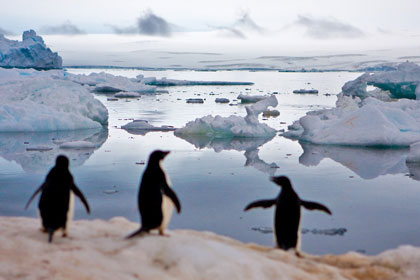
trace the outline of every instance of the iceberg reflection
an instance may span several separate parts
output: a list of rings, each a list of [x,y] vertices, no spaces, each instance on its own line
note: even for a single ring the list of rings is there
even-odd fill
[[[373,179],[381,175],[394,174],[411,173],[413,179],[420,180],[420,165],[407,165],[406,160],[409,150],[408,148],[394,149],[384,149],[361,147],[353,147],[322,145],[316,145],[301,141],[299,142],[302,147],[304,152],[299,158],[299,163],[306,166],[317,166],[324,158],[328,158],[341,164],[351,170],[363,179]]]
[[[25,172],[34,173],[43,172],[53,166],[57,155],[62,154],[67,155],[71,162],[71,166],[81,166],[108,138],[108,129],[91,129],[64,131],[30,133],[26,132],[8,133],[0,133],[0,156],[8,161],[13,161],[20,165]],[[86,141],[94,144],[96,148],[82,149],[60,149],[60,144],[64,142],[72,142],[75,141]]]

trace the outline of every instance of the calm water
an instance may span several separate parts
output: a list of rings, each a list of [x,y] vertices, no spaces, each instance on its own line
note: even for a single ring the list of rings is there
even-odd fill
[[[237,86],[215,87],[201,86],[164,88],[170,93],[125,100],[107,101],[107,95],[98,94],[97,98],[107,106],[110,115],[108,128],[101,131],[90,130],[74,132],[26,134],[0,134],[0,216],[36,216],[36,202],[27,210],[22,209],[32,193],[42,182],[58,154],[65,153],[71,158],[71,169],[77,185],[82,189],[92,208],[92,214],[87,216],[80,202],[76,203],[76,219],[108,219],[114,216],[124,216],[133,221],[139,221],[136,200],[139,180],[145,165],[139,163],[146,162],[150,152],[159,148],[173,151],[163,163],[183,207],[181,215],[174,214],[170,227],[212,231],[244,241],[274,246],[272,234],[254,230],[272,228],[274,208],[243,212],[243,208],[252,200],[275,197],[280,189],[269,180],[270,175],[286,175],[290,177],[297,193],[304,199],[318,201],[328,206],[334,215],[329,216],[321,212],[303,210],[302,227],[305,231],[302,242],[302,250],[309,253],[320,254],[356,251],[373,254],[404,244],[420,245],[420,183],[420,168],[404,164],[408,149],[388,150],[306,145],[280,136],[265,140],[219,140],[191,138],[186,140],[174,136],[173,132],[151,132],[144,135],[131,134],[119,128],[133,119],[144,119],[155,125],[183,126],[187,122],[209,114],[227,116],[234,114],[245,116],[244,105],[215,104],[214,98],[226,97],[233,101],[240,92],[256,95],[277,92],[279,117],[262,121],[279,130],[283,129],[310,110],[334,107],[337,94],[344,83],[357,77],[359,73],[295,73],[228,71],[210,72],[172,71],[105,70],[110,73],[133,77],[139,75],[195,80],[252,81],[254,86]],[[96,150],[60,150],[52,144],[52,140],[87,140],[99,144]],[[317,88],[320,95],[295,95],[290,92],[302,88]],[[54,150],[43,152],[26,150],[29,146],[52,145]],[[205,98],[205,104],[186,104],[186,98]],[[102,69],[68,69],[73,73],[98,72]]]

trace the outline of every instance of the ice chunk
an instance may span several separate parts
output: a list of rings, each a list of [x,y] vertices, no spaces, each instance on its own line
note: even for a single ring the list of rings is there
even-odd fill
[[[391,97],[398,98],[419,99],[419,94],[420,88],[418,88],[420,81],[420,66],[414,63],[406,62],[398,65],[395,70],[383,72],[376,72],[372,74],[366,73],[354,80],[347,82],[342,88],[343,95],[353,96],[357,96],[361,98],[365,98],[372,95],[367,90],[367,85],[371,85],[381,89],[381,90],[389,92]]]
[[[293,90],[293,93],[298,94],[318,94],[318,90],[314,89],[300,89],[298,90]]]
[[[201,98],[188,98],[186,101],[186,103],[193,103],[200,104],[204,103],[204,100]]]
[[[227,98],[216,98],[215,101],[217,103],[228,103],[231,101]]]
[[[280,112],[277,110],[265,110],[263,113],[263,117],[276,117],[280,115]]]
[[[0,33],[0,67],[9,67],[28,68],[45,69],[62,68],[62,59],[56,52],[52,52],[45,44],[42,38],[36,34],[35,30],[30,30],[23,33],[21,42],[7,39]]]
[[[53,246],[46,241],[46,235],[39,230],[40,223],[39,219],[22,217],[0,217],[0,250],[3,254],[2,263],[0,267],[0,278],[9,279],[20,279],[24,278],[37,279],[136,279],[235,279],[305,279],[309,280],[322,279],[420,279],[420,248],[409,246],[402,246],[374,256],[367,256],[354,252],[338,255],[317,256],[306,254],[301,259],[292,253],[254,244],[248,244],[210,232],[204,232],[189,230],[172,230],[168,239],[153,234],[131,241],[124,240],[124,236],[137,229],[139,225],[119,216],[108,221],[98,219],[94,220],[78,220],[70,224],[69,233],[71,238],[55,237]],[[36,212],[33,204],[30,210]]]
[[[69,142],[66,142],[62,143],[59,147],[62,149],[95,149],[96,147],[97,146],[93,143],[88,141],[73,141]]]
[[[410,151],[406,159],[407,163],[419,163],[420,165],[420,142],[417,142],[410,145]]]
[[[119,92],[115,94],[114,97],[121,98],[134,98],[141,97],[141,94],[138,92]]]
[[[241,100],[241,103],[254,103],[260,101],[269,97],[270,96],[256,95],[251,95],[239,94],[237,98],[237,99]]]
[[[143,120],[135,120],[125,125],[121,126],[122,129],[126,130],[131,133],[135,134],[139,134],[143,135],[150,131],[173,131],[176,129],[172,126],[164,125],[165,126],[157,127],[152,125],[147,122],[149,121]],[[139,132],[141,133],[135,133],[137,132],[135,131]]]
[[[108,122],[108,112],[105,106],[92,95],[87,89],[80,85],[69,81],[56,79],[57,72],[42,71],[46,73],[9,69],[0,69],[0,132],[25,131],[46,131],[69,130],[93,128],[100,128]]]
[[[210,115],[203,117],[187,123],[185,127],[175,130],[175,135],[182,137],[185,135],[201,135],[218,138],[241,137],[260,137],[264,138],[274,136],[277,131],[265,124],[259,122],[258,115],[260,114],[270,106],[276,107],[278,103],[276,97],[273,95],[254,104],[246,107],[247,115],[243,117],[232,115],[228,117],[223,117],[218,115],[214,117]]]

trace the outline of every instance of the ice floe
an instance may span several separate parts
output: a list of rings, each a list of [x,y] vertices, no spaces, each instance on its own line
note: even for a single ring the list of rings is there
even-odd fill
[[[231,101],[227,98],[216,98],[215,101],[217,103],[228,103]]]
[[[0,132],[33,131],[47,131],[70,130],[94,128],[100,128],[108,123],[108,112],[105,106],[98,100],[84,87],[70,81],[56,79],[62,71],[43,71],[7,69],[0,69]]]
[[[130,240],[123,239],[126,234],[138,228],[137,224],[120,217],[114,218],[108,221],[100,220],[79,220],[70,224],[69,238],[56,238],[53,244],[46,243],[46,235],[39,230],[40,224],[39,219],[19,217],[0,217],[0,274],[0,278],[9,279],[107,279],[264,279],[329,279],[333,280],[350,279],[399,279],[404,280],[420,278],[420,249],[412,246],[402,246],[396,249],[389,250],[375,256],[366,256],[352,251],[342,255],[331,255],[319,256],[304,254],[303,258],[296,257],[293,253],[254,244],[248,244],[209,232],[202,232],[190,230],[169,230],[170,237],[163,237],[153,234]]]
[[[318,94],[318,90],[314,89],[299,89],[297,90],[293,90],[293,93],[298,94]]]
[[[210,115],[199,118],[186,124],[185,127],[175,130],[175,135],[181,137],[181,138],[186,135],[201,135],[218,138],[241,137],[260,137],[265,138],[275,136],[276,130],[265,124],[259,122],[258,115],[265,111],[269,106],[276,107],[278,104],[277,98],[273,95],[252,105],[244,107],[246,108],[247,115],[243,117],[232,115],[228,117],[223,117],[219,115],[214,116]]]
[[[147,120],[133,120],[133,121],[125,125],[121,126],[121,128],[133,134],[137,134],[144,135],[148,132],[153,131],[173,131],[177,128],[172,127],[174,126],[165,125],[158,127],[149,124]]]
[[[62,68],[62,59],[56,52],[52,52],[45,44],[42,37],[38,36],[34,30],[24,31],[22,37],[22,41],[10,40],[4,37],[4,35],[0,34],[0,67],[9,67],[28,68],[45,69]]]
[[[263,95],[251,95],[239,94],[237,97],[237,99],[241,100],[241,103],[254,103],[265,99],[269,96]]]

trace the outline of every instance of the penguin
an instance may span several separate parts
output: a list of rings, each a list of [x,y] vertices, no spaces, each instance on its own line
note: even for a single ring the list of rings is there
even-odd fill
[[[160,235],[165,235],[164,231],[169,223],[173,210],[174,205],[179,214],[181,210],[181,206],[177,196],[173,190],[170,187],[165,173],[161,166],[162,160],[171,152],[167,151],[155,150],[150,154],[147,166],[142,176],[138,194],[138,207],[141,219],[141,228],[125,238],[131,238],[144,233],[148,233],[152,230],[158,229]]]
[[[72,176],[69,170],[69,161],[67,157],[63,155],[59,155],[56,159],[55,165],[48,173],[44,182],[34,193],[30,198],[25,207],[26,210],[32,201],[40,191],[41,195],[38,206],[42,222],[42,226],[41,230],[48,233],[48,242],[51,243],[55,232],[60,229],[63,231],[63,237],[67,237],[67,229],[69,221],[73,218],[73,209],[74,201],[73,194],[79,197],[89,214],[90,212],[90,208],[83,194],[75,184]]]
[[[294,249],[297,256],[301,257],[300,250],[300,228],[301,206],[309,210],[318,210],[323,211],[331,215],[331,211],[325,206],[316,202],[302,200],[293,189],[292,185],[288,177],[284,176],[279,176],[275,177],[271,177],[270,180],[282,188],[282,189],[277,198],[273,199],[253,201],[243,210],[246,211],[252,208],[260,207],[267,208],[276,205],[274,221],[274,235],[276,242],[278,248],[285,250]]]

